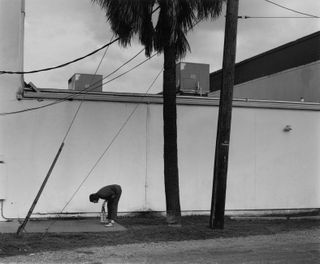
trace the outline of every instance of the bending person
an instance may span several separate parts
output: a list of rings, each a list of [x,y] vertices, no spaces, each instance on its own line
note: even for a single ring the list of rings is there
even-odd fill
[[[89,198],[90,202],[97,203],[98,203],[99,199],[101,199],[106,200],[103,202],[107,202],[108,217],[108,221],[106,225],[104,226],[113,226],[114,222],[117,217],[118,207],[119,200],[122,192],[121,186],[116,184],[111,184],[113,185],[108,185],[104,187],[103,187],[95,193],[91,194],[90,194]]]

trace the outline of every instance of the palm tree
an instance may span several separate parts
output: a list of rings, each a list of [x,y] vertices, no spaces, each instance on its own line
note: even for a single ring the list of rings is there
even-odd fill
[[[106,16],[110,23],[112,31],[119,37],[119,41],[121,45],[126,46],[130,43],[132,38],[137,34],[140,41],[145,47],[145,54],[150,57],[153,50],[164,54],[163,97],[164,149],[164,172],[166,203],[167,222],[171,224],[180,222],[181,211],[180,206],[177,144],[176,81],[176,61],[184,56],[190,47],[186,38],[186,34],[193,26],[196,22],[205,18],[215,18],[221,13],[223,0],[91,0],[101,6],[106,12]],[[153,22],[155,10],[158,10],[157,20],[154,27]]]

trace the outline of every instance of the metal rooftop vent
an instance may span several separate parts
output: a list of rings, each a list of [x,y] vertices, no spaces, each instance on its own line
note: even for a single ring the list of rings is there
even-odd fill
[[[76,73],[68,80],[68,89],[71,90],[81,91],[88,92],[102,92],[102,82],[103,76],[101,75],[84,74]]]
[[[200,95],[207,95],[209,92],[209,64],[190,63],[186,62],[181,62],[176,65],[176,80],[177,92],[181,94]]]

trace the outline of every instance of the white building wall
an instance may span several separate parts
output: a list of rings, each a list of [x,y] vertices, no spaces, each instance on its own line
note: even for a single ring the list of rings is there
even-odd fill
[[[319,208],[320,197],[319,192],[320,188],[319,173],[319,154],[320,144],[319,137],[320,127],[319,112],[269,109],[240,109],[235,111],[233,116],[234,124],[231,137],[231,152],[227,202],[228,208],[233,209],[243,208],[252,209],[266,209],[307,208]],[[283,130],[288,124],[292,129],[289,133]]]
[[[132,110],[134,104],[104,103],[93,103],[87,102],[81,105],[81,109],[69,134],[65,141],[65,145],[34,212],[39,213],[56,213],[61,211],[68,202],[69,204],[63,212],[88,212],[98,210],[95,206],[89,203],[88,195],[96,191],[105,184],[117,183],[123,186],[123,195],[121,200],[122,210],[129,211],[142,210],[144,203],[144,184],[146,168],[146,131],[144,107],[138,108],[132,117],[112,145],[105,151]],[[68,102],[51,107],[36,111],[8,117],[7,125],[4,130],[6,164],[8,171],[8,193],[5,205],[7,215],[23,217],[29,208],[46,175],[65,134],[78,105],[76,102]]]
[[[163,169],[162,104],[140,104],[133,115],[114,142],[108,147],[135,107],[135,103],[105,102],[84,102],[65,142],[65,146],[39,201],[34,212],[40,214],[65,212],[74,213],[85,213],[96,212],[101,208],[88,202],[88,195],[104,185],[118,182],[123,188],[123,195],[118,209],[123,212],[146,210],[165,211]],[[234,107],[233,113],[226,209],[230,210],[319,208],[320,203],[319,190],[319,152],[320,118],[319,111],[238,107]],[[6,200],[4,206],[7,217],[24,217],[32,202],[51,164],[70,123],[79,103],[75,101],[69,101],[54,106],[21,114],[0,117],[7,125],[2,128],[2,150],[4,154],[8,175]],[[218,106],[178,105],[178,138],[181,206],[184,211],[210,210],[215,140]],[[34,101],[24,100],[24,105],[34,105]],[[292,129],[289,133],[283,130],[289,124]]]
[[[23,46],[23,34],[24,12],[24,0],[4,0],[0,2],[0,39],[1,37],[0,46],[0,69],[3,70],[18,71],[23,69],[23,58],[22,54]],[[13,88],[16,92],[21,86],[22,78],[18,76],[0,74],[0,113],[6,111],[10,111],[11,108],[16,106],[15,92],[11,93]],[[6,137],[3,128],[8,127],[7,119],[0,116],[0,202],[3,203],[7,197],[8,193],[8,174],[7,170],[5,144]],[[2,216],[0,216],[0,221],[2,220]]]

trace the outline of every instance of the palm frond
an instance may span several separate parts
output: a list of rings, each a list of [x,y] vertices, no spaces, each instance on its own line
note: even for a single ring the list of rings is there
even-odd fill
[[[136,31],[139,33],[139,38],[141,42],[145,47],[145,53],[147,57],[150,57],[153,50],[153,42],[155,31],[153,26],[152,17],[153,12],[154,0],[148,0],[150,1],[145,1],[145,3],[141,7],[142,11],[141,12],[140,23],[139,28],[141,29]]]
[[[197,14],[198,19],[205,19],[211,17],[211,18],[215,18],[221,14],[223,3],[227,0],[195,0],[197,6],[196,8],[198,15]]]
[[[183,58],[189,50],[190,52],[191,50],[191,49],[185,34],[182,30],[176,32],[176,39],[175,43],[176,51],[176,59]]]
[[[141,43],[145,46],[145,52],[147,56],[151,56],[153,49],[161,53],[169,45],[175,45],[177,56],[184,56],[186,52],[190,50],[190,46],[186,37],[187,32],[192,28],[197,21],[208,18],[215,18],[221,14],[222,6],[226,0],[93,0],[91,1],[98,4],[105,10],[107,18],[115,35],[120,38],[120,44],[124,46],[130,44],[132,38],[137,34]],[[160,9],[157,22],[155,28],[152,21],[153,15],[153,9],[156,4]]]

